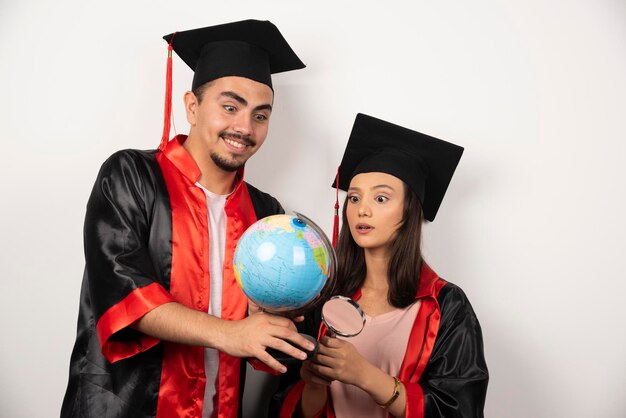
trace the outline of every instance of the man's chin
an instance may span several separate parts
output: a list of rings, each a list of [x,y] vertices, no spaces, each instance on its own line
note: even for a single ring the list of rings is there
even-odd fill
[[[245,163],[245,161],[241,161],[237,160],[227,159],[219,155],[214,153],[215,154],[211,154],[211,158],[215,165],[219,168],[225,171],[230,172],[234,172],[240,169]]]

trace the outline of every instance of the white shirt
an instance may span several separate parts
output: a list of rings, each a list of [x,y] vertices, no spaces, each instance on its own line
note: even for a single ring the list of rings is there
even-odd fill
[[[226,230],[226,216],[225,209],[226,198],[230,195],[220,195],[213,193],[196,183],[205,193],[207,206],[209,245],[210,299],[208,313],[216,317],[221,318],[223,272]],[[214,411],[217,379],[219,368],[219,351],[212,348],[205,348],[205,366],[206,384],[203,407],[203,418],[212,418]]]

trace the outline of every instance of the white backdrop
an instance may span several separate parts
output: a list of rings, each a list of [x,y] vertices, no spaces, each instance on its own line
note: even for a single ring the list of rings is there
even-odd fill
[[[622,0],[552,0],[326,1],[305,2],[285,1],[77,1],[0,0],[0,126],[2,139],[0,242],[0,417],[57,417],[67,381],[69,358],[74,340],[82,269],[82,225],[86,201],[100,164],[116,149],[157,147],[161,136],[166,48],[161,36],[170,32],[249,18],[267,19],[276,24],[309,68],[274,77],[276,100],[268,141],[247,167],[247,180],[278,197],[287,209],[304,212],[331,232],[333,192],[329,187],[357,112],[362,112],[466,146],[466,151],[435,222],[427,226],[424,248],[428,261],[442,276],[465,289],[481,321],[491,377],[486,406],[487,417],[626,417],[626,304],[623,300],[626,196],[626,3]],[[174,63],[175,116],[178,132],[187,133],[181,97],[191,82],[191,71],[177,58]]]

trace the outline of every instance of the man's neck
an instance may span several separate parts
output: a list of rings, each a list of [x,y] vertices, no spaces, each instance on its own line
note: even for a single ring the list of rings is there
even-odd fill
[[[236,185],[237,177],[237,171],[226,171],[220,168],[214,163],[209,154],[205,150],[194,145],[196,143],[188,139],[183,144],[183,146],[197,164],[201,174],[197,182],[211,192],[220,195],[225,195],[231,193]]]
[[[199,180],[198,178],[198,183],[211,192],[220,195],[226,195],[231,193],[235,187],[237,179],[237,172],[227,172],[209,164],[205,167],[199,164],[198,163],[201,173]]]

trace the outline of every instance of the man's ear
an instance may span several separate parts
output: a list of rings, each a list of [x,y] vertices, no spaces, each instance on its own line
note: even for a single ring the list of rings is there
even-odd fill
[[[196,122],[196,114],[198,107],[198,100],[192,91],[187,91],[184,96],[183,101],[184,99],[184,105],[186,113],[186,117],[188,122],[191,126],[195,126]]]

